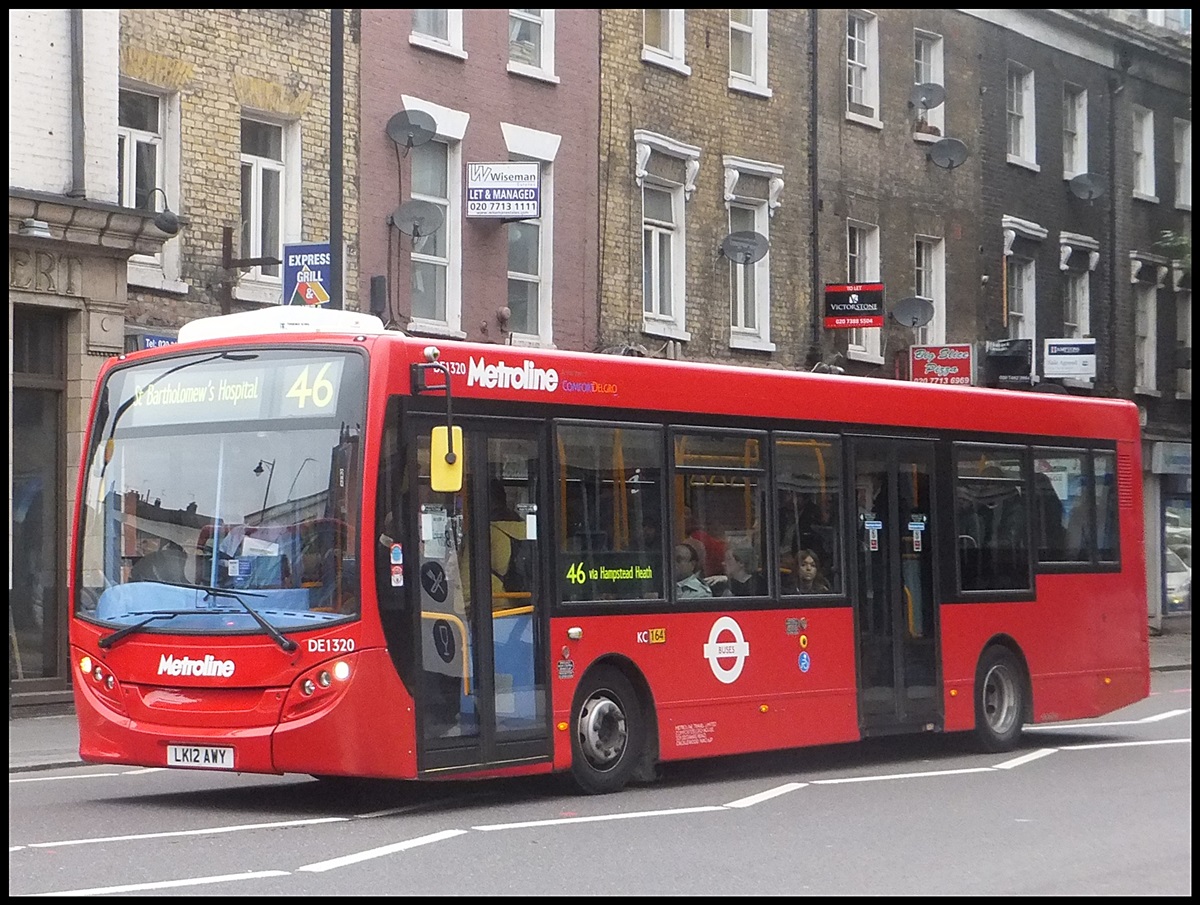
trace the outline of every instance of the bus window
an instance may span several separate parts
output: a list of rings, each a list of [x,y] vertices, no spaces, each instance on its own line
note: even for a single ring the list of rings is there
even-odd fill
[[[1077,531],[1088,519],[1087,511],[1089,506],[1084,494],[1087,478],[1087,452],[1083,450],[1068,450],[1034,449],[1034,506],[1038,561],[1044,563],[1089,560],[1088,545],[1081,537],[1072,538],[1068,525],[1075,526]]]
[[[841,442],[837,438],[825,436],[776,435],[773,466],[776,478],[776,509],[779,521],[779,571],[781,594],[812,593],[799,578],[799,551],[809,551],[831,593],[840,593],[842,589],[841,519],[842,515]]]
[[[679,433],[674,436],[675,475],[673,505],[675,585],[678,598],[714,596],[764,596],[767,592],[764,549],[765,527],[765,474],[762,462],[763,437],[736,433]]]
[[[556,430],[559,476],[558,578],[564,601],[662,599],[664,562],[663,539],[656,529],[662,520],[662,431],[656,428],[637,428],[558,423]]]
[[[954,451],[956,518],[960,582],[962,590],[999,590],[1028,591],[1032,584],[1028,530],[1027,501],[1023,492],[1023,451],[1018,449],[956,447]]]

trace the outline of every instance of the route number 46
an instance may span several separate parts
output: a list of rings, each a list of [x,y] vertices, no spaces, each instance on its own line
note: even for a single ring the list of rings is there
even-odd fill
[[[310,398],[314,406],[321,408],[327,407],[334,399],[334,385],[326,376],[333,363],[325,363],[310,381],[310,366],[304,367],[286,394],[287,397],[296,399],[298,408],[303,409]]]

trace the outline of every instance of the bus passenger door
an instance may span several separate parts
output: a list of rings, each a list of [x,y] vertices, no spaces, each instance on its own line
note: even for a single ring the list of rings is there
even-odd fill
[[[550,549],[542,540],[545,444],[539,429],[459,418],[463,431],[464,481],[459,493],[433,493],[429,479],[430,423],[421,422],[416,433],[420,481],[418,495],[419,664],[422,681],[417,696],[419,736],[418,769],[424,774],[548,759],[550,755],[544,629],[543,557]]]
[[[852,440],[854,486],[858,507],[854,549],[856,580],[854,592],[859,689],[860,724],[864,735],[931,729],[941,726],[941,707],[938,692],[938,623],[933,584],[934,546],[938,533],[932,496],[934,460],[933,444],[925,441],[860,437]]]

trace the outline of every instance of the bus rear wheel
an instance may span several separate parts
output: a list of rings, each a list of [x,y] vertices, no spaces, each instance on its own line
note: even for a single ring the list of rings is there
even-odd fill
[[[641,757],[645,742],[646,722],[636,693],[630,681],[616,668],[600,667],[588,673],[577,692],[572,712],[572,776],[578,787],[587,794],[605,794],[621,791],[631,779]]]
[[[978,664],[975,683],[975,733],[982,747],[988,752],[1004,752],[1014,749],[1021,734],[1027,708],[1026,685],[1022,669],[1015,655],[1008,649],[994,644],[984,651]]]

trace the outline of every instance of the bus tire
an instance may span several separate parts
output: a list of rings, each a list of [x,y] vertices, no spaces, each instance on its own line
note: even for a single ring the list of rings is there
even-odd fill
[[[586,794],[606,794],[620,791],[628,784],[638,766],[645,743],[646,723],[641,704],[631,683],[618,669],[602,666],[588,672],[576,693],[572,710],[572,776],[577,786]]]
[[[999,645],[992,645],[983,651],[977,669],[975,683],[975,734],[982,748],[989,752],[1003,752],[1012,750],[1020,739],[1028,703],[1023,670],[1015,655],[1008,649]]]

